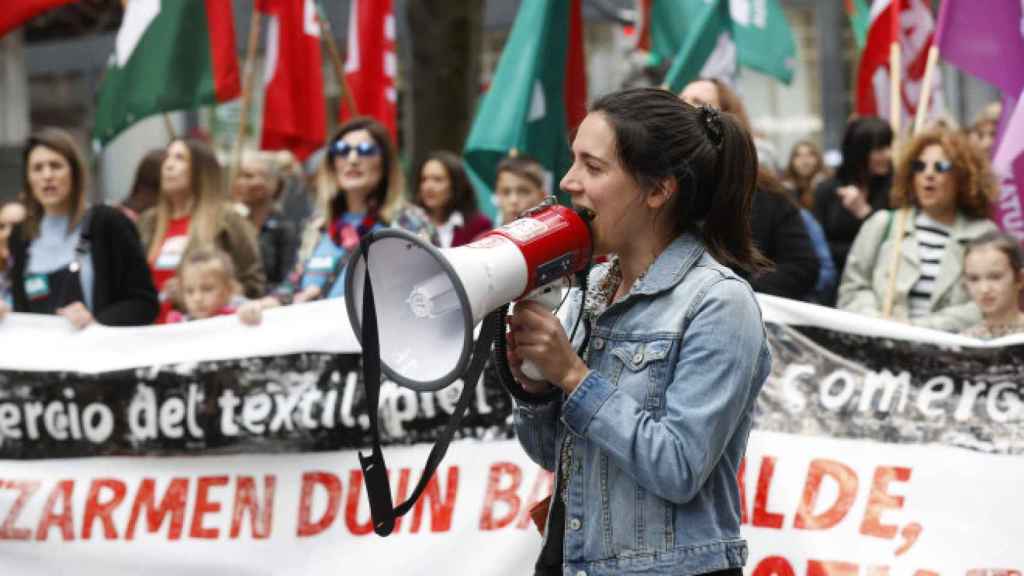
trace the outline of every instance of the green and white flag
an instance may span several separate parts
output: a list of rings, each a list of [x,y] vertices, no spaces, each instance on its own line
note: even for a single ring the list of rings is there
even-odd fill
[[[236,98],[240,93],[240,74],[236,49],[231,0],[128,0],[114,50],[111,56],[100,88],[93,132],[94,140],[103,146],[134,123],[150,115],[173,110],[190,109]]]
[[[650,23],[650,50],[660,58],[670,59],[672,63],[665,77],[664,86],[677,93],[689,82],[700,77],[704,68],[712,54],[721,51],[722,35],[730,36],[735,46],[735,57],[739,64],[774,77],[787,84],[792,80],[796,51],[795,40],[778,0],[654,0],[650,5],[650,13],[645,15]]]
[[[490,85],[480,104],[464,148],[465,167],[478,196],[478,204],[492,219],[498,213],[491,197],[498,163],[513,150],[527,154],[540,162],[552,177],[554,188],[571,163],[566,121],[565,88],[571,2],[564,0],[523,0]]]

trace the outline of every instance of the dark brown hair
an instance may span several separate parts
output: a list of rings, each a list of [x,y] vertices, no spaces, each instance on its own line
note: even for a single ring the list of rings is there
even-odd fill
[[[753,128],[741,97],[725,82],[717,78],[705,78],[697,81],[710,82],[716,89],[719,102],[719,109],[734,116],[741,128],[752,138]],[[757,163],[756,188],[763,192],[773,193],[783,197],[789,202],[795,204],[795,200],[786,194],[784,186],[773,170],[767,168],[758,161]],[[757,158],[756,146],[755,148],[755,158]]]
[[[161,176],[161,168],[166,151],[163,147],[148,151],[138,164],[131,189],[129,194],[121,205],[138,214],[154,206],[158,200]]]
[[[548,193],[545,186],[543,166],[536,159],[521,153],[512,156],[508,156],[502,159],[497,166],[495,180],[495,187],[497,184],[497,179],[504,171],[526,179],[546,194]]]
[[[23,189],[20,199],[26,209],[26,218],[23,224],[23,235],[26,240],[31,240],[38,236],[40,223],[44,215],[43,205],[37,200],[32,192],[29,180],[29,159],[32,151],[39,147],[45,147],[57,153],[69,163],[71,174],[71,188],[69,198],[69,231],[73,230],[81,219],[87,206],[87,192],[90,185],[90,174],[82,152],[71,135],[63,129],[48,127],[39,130],[30,135],[23,149],[22,159],[23,163]]]
[[[451,193],[448,203],[444,208],[444,218],[447,219],[454,211],[458,211],[465,217],[473,216],[479,211],[475,192],[471,185],[464,169],[460,158],[455,154],[449,151],[442,150],[432,152],[420,165],[416,171],[417,179],[417,192],[415,196],[415,204],[425,208],[419,190],[419,183],[426,165],[431,160],[439,162],[444,168],[449,178]]]
[[[721,263],[748,274],[758,271],[768,263],[752,243],[750,222],[751,208],[757,172],[757,157],[751,137],[734,115],[691,106],[670,92],[655,88],[630,88],[601,97],[591,105],[591,113],[601,113],[609,123],[615,135],[617,156],[627,173],[646,191],[653,190],[669,179],[677,183],[679,192],[673,195],[674,224],[677,231],[692,231],[702,236],[707,250]]]
[[[836,176],[840,183],[847,185],[851,184],[867,189],[871,179],[869,163],[871,152],[891,146],[893,139],[893,132],[889,123],[881,118],[871,116],[854,118],[850,120],[844,133],[843,140],[841,145],[842,161],[836,172]]]
[[[381,180],[367,199],[369,209],[387,212],[386,208],[395,201],[395,197],[402,195],[401,180],[398,173],[397,156],[389,133],[386,127],[375,119],[368,117],[357,117],[343,124],[329,141],[325,163],[326,171],[331,177],[328,187],[328,197],[323,199],[331,211],[330,216],[331,221],[348,210],[345,194],[341,194],[335,179],[334,145],[348,133],[360,130],[366,130],[380,149],[381,169]],[[388,220],[391,214],[381,214]]]

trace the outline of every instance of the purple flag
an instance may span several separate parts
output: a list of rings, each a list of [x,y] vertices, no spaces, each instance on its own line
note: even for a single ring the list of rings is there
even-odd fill
[[[1022,19],[1022,0],[942,0],[940,7],[939,18],[936,34],[936,44],[943,59],[963,70],[999,88],[1006,94],[1016,98],[1024,87],[1024,23]]]
[[[993,167],[1000,182],[1000,196],[996,211],[997,222],[1003,230],[1014,235],[1024,243],[1024,178],[1024,94],[1022,94],[1013,110],[1004,109],[1004,118],[1008,118],[1002,130],[1002,137],[998,144],[993,161]],[[1007,99],[1008,105],[1013,99]]]

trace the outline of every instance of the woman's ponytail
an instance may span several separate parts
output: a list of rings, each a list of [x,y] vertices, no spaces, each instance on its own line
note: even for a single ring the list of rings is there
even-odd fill
[[[722,263],[750,277],[771,264],[753,245],[751,237],[751,214],[752,200],[756,185],[758,164],[756,149],[749,134],[732,114],[719,112],[711,108],[701,107],[698,111],[700,122],[708,139],[715,151],[716,158],[709,172],[710,207],[704,219],[703,235],[708,251]]]

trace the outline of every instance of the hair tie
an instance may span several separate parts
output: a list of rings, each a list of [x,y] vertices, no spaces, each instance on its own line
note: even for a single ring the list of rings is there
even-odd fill
[[[717,109],[706,105],[703,105],[698,108],[699,117],[703,128],[709,140],[716,148],[722,146],[724,131],[721,115]]]

